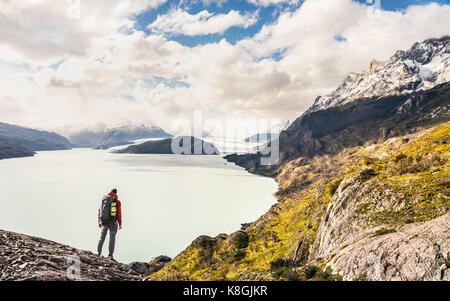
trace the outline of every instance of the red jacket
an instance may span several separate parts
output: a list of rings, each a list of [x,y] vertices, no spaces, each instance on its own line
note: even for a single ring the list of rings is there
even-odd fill
[[[109,196],[114,196],[116,200],[117,214],[117,220],[120,226],[122,225],[122,218],[121,207],[121,203],[118,199],[118,198],[117,194],[116,194],[112,192],[108,193]],[[100,213],[101,209],[100,207],[98,211],[99,224],[100,226]]]

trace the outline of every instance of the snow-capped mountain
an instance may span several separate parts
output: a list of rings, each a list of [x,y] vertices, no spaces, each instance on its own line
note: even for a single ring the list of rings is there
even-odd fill
[[[80,131],[69,136],[70,141],[78,147],[109,148],[118,145],[129,144],[134,140],[148,138],[167,138],[172,136],[159,127],[153,125],[128,123],[110,127],[103,124],[99,124],[93,127]]]
[[[280,132],[287,129],[290,125],[292,123],[288,120],[285,120],[275,125],[270,128],[270,132]]]
[[[314,104],[305,112],[308,113],[344,104],[360,98],[367,98],[383,96],[409,94],[415,92],[432,88],[442,83],[450,81],[450,36],[446,36],[438,39],[429,39],[420,43],[416,43],[407,51],[399,51],[386,62],[372,61],[369,69],[361,74],[356,73],[352,73],[347,76],[341,86],[327,96],[320,96],[316,99]]]
[[[255,134],[244,139],[244,141],[254,143],[266,143],[272,140],[277,139],[280,133],[288,128],[291,124],[289,120],[285,120],[272,126],[268,129],[268,131],[256,134]]]

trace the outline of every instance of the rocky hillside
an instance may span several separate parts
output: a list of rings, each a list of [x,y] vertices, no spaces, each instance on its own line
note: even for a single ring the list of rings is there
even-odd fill
[[[385,63],[372,61],[369,69],[361,74],[351,73],[337,89],[327,96],[319,96],[311,108],[306,112],[308,113],[333,107],[345,104],[360,98],[370,98],[384,96],[403,95],[430,89],[440,84],[450,81],[450,36],[446,36],[439,39],[430,39],[423,42],[414,44],[409,50],[405,51],[400,50]]]
[[[68,139],[53,132],[41,131],[0,122],[0,137],[12,143],[22,146],[31,151],[57,150],[61,150],[70,149],[72,146]]]
[[[90,252],[80,250],[39,238],[0,230],[0,281],[23,280],[79,280],[83,281],[100,280],[108,280],[112,281],[125,280],[142,280],[138,273],[132,270],[129,266],[118,263],[103,257],[97,256]],[[79,278],[74,278],[75,273],[67,273],[67,270],[74,265],[74,254],[80,261],[80,269]]]
[[[279,202],[256,221],[242,226],[241,230],[230,235],[222,234],[216,237],[201,236],[175,258],[156,271],[150,270],[148,275],[151,279],[240,280],[342,280],[450,280],[450,121],[433,127],[417,129],[415,133],[354,147],[347,147],[336,153],[299,157],[286,163],[277,170],[276,179],[280,187],[278,192]]]
[[[450,120],[450,82],[436,86],[432,89],[411,94],[396,96],[377,97],[368,99],[359,99],[341,106],[334,107],[302,115],[285,131],[281,133],[278,140],[280,152],[280,156],[277,164],[272,166],[261,166],[261,153],[238,156],[232,155],[225,157],[230,161],[234,162],[252,172],[273,176],[281,165],[292,160],[302,156],[312,156],[324,154],[335,154],[347,147],[352,147],[385,140],[389,138],[413,132],[419,126],[429,126]]]
[[[0,160],[2,159],[13,158],[26,157],[33,156],[34,152],[30,151],[21,145],[15,144],[7,140],[0,137]]]

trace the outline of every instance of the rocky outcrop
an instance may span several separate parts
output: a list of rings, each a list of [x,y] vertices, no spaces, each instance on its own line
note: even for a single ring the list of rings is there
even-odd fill
[[[161,255],[152,260],[149,264],[149,268],[148,271],[152,272],[156,272],[163,268],[164,266],[172,260],[171,258],[167,256]]]
[[[146,262],[134,262],[130,264],[130,268],[134,271],[140,275],[145,275],[148,271],[150,267],[150,264]]]
[[[162,255],[153,259],[150,263],[144,262],[134,262],[130,264],[131,269],[135,271],[137,273],[141,275],[144,275],[157,272],[158,271],[163,268],[166,264],[172,260],[171,258],[167,256]]]
[[[450,213],[426,222],[412,224],[418,216],[411,214],[416,206],[424,209],[427,203],[434,203],[429,199],[421,199],[419,193],[409,196],[402,190],[393,188],[389,183],[385,183],[379,179],[371,181],[370,175],[375,176],[374,172],[366,172],[371,169],[363,169],[360,175],[354,175],[346,178],[342,181],[330,202],[321,222],[316,240],[316,251],[315,256],[326,261],[331,269],[340,274],[347,280],[363,279],[374,280],[450,280]],[[402,222],[402,217],[408,213],[409,219]],[[449,198],[441,193],[440,198]],[[404,186],[413,185],[409,183]]]
[[[240,249],[248,247],[249,242],[249,238],[248,234],[244,231],[242,229],[231,234],[229,238],[231,244],[238,249]]]
[[[23,280],[43,280],[41,281],[54,280],[59,281],[63,280],[98,281],[137,281],[142,279],[139,275],[128,266],[103,257],[99,256],[87,251],[77,249],[40,238],[0,230],[0,281]]]
[[[371,75],[376,73],[385,63],[385,62],[378,61],[374,59],[374,60],[371,61],[369,69],[363,72],[364,77],[367,77]]]
[[[324,243],[320,245],[319,253],[328,254],[325,258],[330,259],[328,265],[333,271],[342,275],[345,280],[376,280],[399,281],[421,281],[450,280],[450,213],[436,219],[418,224],[403,226],[391,233],[375,236],[373,234],[377,228],[370,229],[350,234],[344,239],[337,237],[338,232],[326,230],[322,232],[319,239],[331,241],[336,235],[335,249],[331,249],[329,244]]]

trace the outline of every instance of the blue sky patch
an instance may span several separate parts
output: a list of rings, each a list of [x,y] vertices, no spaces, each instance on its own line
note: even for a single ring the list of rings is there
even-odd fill
[[[259,7],[245,0],[230,0],[220,5],[216,3],[212,3],[206,6],[200,1],[189,4],[180,4],[180,1],[170,0],[155,10],[152,9],[138,15],[134,18],[136,22],[135,27],[138,30],[142,30],[148,34],[152,34],[146,27],[155,21],[159,15],[167,14],[170,10],[180,8],[186,11],[190,14],[194,15],[204,10],[214,14],[227,14],[232,10],[237,11],[242,15],[258,12],[258,21],[253,25],[246,28],[234,26],[229,28],[222,34],[212,34],[195,36],[177,35],[171,35],[170,39],[176,41],[185,46],[192,47],[214,42],[218,42],[224,38],[230,43],[234,44],[241,39],[252,36],[259,32],[263,25],[273,23],[277,19],[280,13],[289,10],[293,10],[300,5],[292,5],[286,4],[273,5],[266,7]]]
[[[188,87],[190,87],[190,84],[184,81],[180,78],[167,78],[156,76],[154,76],[150,79],[139,79],[142,81],[150,88],[154,88],[160,84],[163,84],[171,88]]]
[[[344,42],[348,40],[343,36],[342,35],[338,35],[334,37],[335,40],[340,42]]]
[[[226,14],[232,10],[238,11],[242,15],[258,12],[258,21],[247,28],[235,26],[228,28],[224,33],[220,33],[191,36],[180,34],[174,34],[166,35],[168,39],[176,41],[181,44],[190,47],[216,42],[225,39],[230,43],[234,44],[245,38],[253,36],[260,31],[263,26],[270,24],[276,21],[281,12],[297,9],[303,1],[299,1],[297,5],[286,3],[271,5],[267,7],[257,6],[246,0],[229,0],[222,3],[213,2],[205,6],[201,0],[195,1],[170,0],[165,3],[156,9],[150,9],[134,17],[136,29],[151,34],[151,31],[147,29],[147,26],[155,21],[159,15],[164,15],[171,11],[179,8],[193,15],[205,10],[213,14]],[[433,2],[440,4],[449,4],[450,0],[436,0],[432,1],[426,0],[353,0],[368,5],[380,5],[382,9],[394,11],[402,10],[411,5],[422,5]],[[335,39],[340,42],[345,42],[345,37],[336,35]],[[280,58],[283,53],[277,53],[274,59]]]

